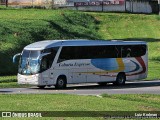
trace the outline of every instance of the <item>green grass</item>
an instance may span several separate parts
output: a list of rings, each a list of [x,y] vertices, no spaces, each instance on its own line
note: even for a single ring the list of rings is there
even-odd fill
[[[155,61],[151,60],[149,61],[148,72],[148,76],[146,80],[159,80],[160,78],[160,73],[159,75],[160,67],[160,61],[158,60]]]
[[[94,16],[97,21],[99,21],[98,28],[98,35],[101,36],[101,39],[106,39],[127,40],[131,41],[130,40],[136,41],[134,40],[145,41],[148,43],[148,50],[149,50],[148,54],[149,58],[148,71],[148,76],[147,80],[151,80],[160,79],[160,75],[158,74],[160,70],[160,45],[160,27],[158,27],[160,24],[160,16],[156,15],[150,15],[138,14],[118,13],[98,13],[92,12],[94,13],[89,13]]]
[[[16,76],[0,76],[0,88],[15,87],[13,86],[17,87],[17,81]]]
[[[152,42],[152,39],[159,39],[160,37],[160,33],[159,35],[160,28],[158,27],[160,22],[159,19],[160,17],[156,15],[149,15],[137,14],[119,13],[101,13],[99,14],[95,13],[91,13],[100,21],[99,28],[100,28],[99,33],[103,39],[129,39],[127,38],[136,39],[141,39],[150,42]],[[106,34],[103,34],[104,33]]]
[[[19,85],[17,82],[17,76],[0,76],[0,88],[10,88],[8,87],[12,88],[23,87],[30,87],[30,85]]]
[[[26,10],[23,9],[19,10],[0,10],[0,61],[4,61],[0,62],[0,66],[4,69],[0,69],[0,75],[8,75],[17,73],[17,64],[15,65],[12,63],[12,59],[13,55],[17,53],[22,51],[23,47],[31,43],[42,40],[51,39],[81,39],[85,38],[92,39],[96,39],[100,38],[96,35],[96,27],[97,21],[90,15],[84,13],[72,11],[50,10]]]
[[[17,82],[16,76],[0,76],[0,83],[4,83],[13,82]]]
[[[12,57],[15,53],[20,52],[24,46],[30,43],[41,40],[48,39],[113,39],[136,40],[148,41],[149,51],[149,71],[148,80],[160,79],[160,75],[158,74],[160,70],[160,51],[159,53],[160,45],[160,27],[158,27],[160,23],[160,17],[157,15],[143,15],[120,13],[87,13],[74,11],[54,10],[26,10],[22,9],[18,10],[5,10],[5,8],[0,8],[0,67],[0,75],[8,75],[17,73],[17,65],[12,64]],[[0,94],[0,111],[59,111],[104,111],[160,111],[160,95],[112,95],[102,94],[103,97],[89,96],[68,95],[62,94],[23,94],[14,95],[6,94]],[[0,76],[0,88],[13,87],[24,87],[17,84],[16,76]],[[65,118],[55,118],[56,120],[65,119],[76,119],[74,118]],[[84,119],[88,120],[89,118],[76,118],[77,119]],[[91,119],[103,119],[101,118],[90,118]],[[52,118],[42,118],[47,120]]]
[[[98,28],[99,28],[98,32],[102,39],[115,39],[120,40],[118,39],[129,40],[140,40],[148,42],[149,48],[149,59],[152,60],[159,60],[160,56],[159,50],[160,48],[160,28],[158,27],[160,23],[160,16],[156,15],[149,15],[137,14],[119,13],[101,13],[99,14],[95,13],[91,13],[99,22],[100,23]]]
[[[135,40],[148,41],[149,53],[149,65],[148,80],[160,79],[160,75],[156,73],[160,70],[160,65],[158,64],[160,60],[160,27],[158,27],[160,23],[160,16],[156,15],[133,14],[123,13],[109,13],[87,12],[82,12],[63,10],[53,10],[23,9],[4,9],[0,9],[0,66],[4,69],[0,69],[0,75],[9,75],[17,73],[17,64],[12,64],[12,59],[13,55],[17,53],[22,51],[23,47],[33,42],[48,39],[103,39],[108,40],[112,39]]]
[[[102,96],[104,97],[90,96],[69,95],[63,94],[36,94],[38,95],[32,94],[28,94],[20,95],[22,94],[15,95],[11,95],[9,94],[3,95],[4,94],[0,95],[0,102],[1,108],[0,106],[0,111],[159,111],[160,109],[160,105],[159,107],[160,101],[160,96],[158,95],[147,95],[149,94],[143,95],[109,95],[103,94]]]
[[[69,11],[65,11],[37,10],[0,10],[0,62],[1,69],[0,72],[1,75],[15,74],[17,72],[16,65],[12,65],[12,56],[16,53],[21,51],[24,46],[30,43],[41,40],[46,39],[72,39],[76,38],[99,39],[111,39],[140,40],[147,41],[149,46],[149,73],[148,80],[159,79],[160,75],[158,74],[160,70],[160,66],[159,62],[160,58],[159,48],[160,28],[156,26],[160,25],[160,17],[155,15],[143,15],[116,13],[86,13]],[[160,111],[160,95],[112,95],[102,94],[103,97],[89,96],[68,95],[62,94],[26,94],[22,95],[20,94],[16,95],[4,94],[0,94],[0,111],[68,111]],[[26,87],[24,86],[18,86],[16,76],[0,76],[0,88],[13,87]],[[82,119],[104,119],[102,118],[67,118],[61,117],[59,118],[41,118],[44,120],[52,119],[59,120],[63,119],[67,120]]]

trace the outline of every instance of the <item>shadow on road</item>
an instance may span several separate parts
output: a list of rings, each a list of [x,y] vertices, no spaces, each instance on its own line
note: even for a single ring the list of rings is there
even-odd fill
[[[127,89],[134,88],[138,88],[153,87],[160,86],[160,81],[141,81],[137,82],[127,82],[125,85],[121,86],[116,86],[112,84],[108,84],[105,86],[101,86],[97,84],[77,84],[79,85],[75,84],[76,85],[72,84],[74,85],[68,85],[67,88],[63,89],[59,89],[62,90],[76,90],[74,89],[79,90],[86,90],[101,89],[125,89],[129,88]],[[40,90],[58,90],[53,87],[47,87],[43,89]],[[34,88],[29,88],[32,89],[40,89],[36,87],[32,87]]]
[[[0,93],[8,93],[13,91],[7,91],[3,90],[1,91],[0,89]]]

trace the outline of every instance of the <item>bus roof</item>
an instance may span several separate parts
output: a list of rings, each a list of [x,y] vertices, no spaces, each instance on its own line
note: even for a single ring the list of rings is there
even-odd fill
[[[27,50],[42,50],[48,48],[62,46],[86,46],[91,45],[89,46],[100,45],[131,45],[146,44],[146,42],[142,41],[126,41],[118,40],[114,40],[108,41],[110,40],[46,40],[37,42],[27,45],[24,49]]]

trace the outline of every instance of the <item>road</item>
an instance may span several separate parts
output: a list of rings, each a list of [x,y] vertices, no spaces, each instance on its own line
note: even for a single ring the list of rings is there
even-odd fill
[[[155,80],[157,81],[142,81],[126,82],[126,85],[122,86],[114,86],[111,84],[106,85],[108,86],[100,86],[96,84],[84,84],[72,85],[68,85],[66,89],[62,90],[58,90],[53,87],[47,87],[44,89],[40,89],[36,87],[26,88],[6,88],[0,89],[0,94],[56,94],[60,93],[69,94],[88,95],[100,95],[105,93],[106,94],[160,94],[160,80]]]

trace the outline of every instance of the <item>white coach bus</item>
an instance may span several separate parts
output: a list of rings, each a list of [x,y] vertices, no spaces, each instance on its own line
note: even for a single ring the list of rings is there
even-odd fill
[[[97,83],[101,85],[105,85],[107,83],[112,83],[118,85],[124,85],[126,80],[134,80],[143,79],[147,77],[148,65],[147,43],[140,41],[114,41],[92,40],[48,40],[44,41],[36,42],[27,46],[23,49],[22,53],[16,54],[13,58],[13,62],[17,56],[20,55],[20,58],[18,72],[18,84],[29,84],[38,86],[39,88],[43,88],[46,86],[50,86],[54,85],[57,89],[65,88],[67,84],[86,83]]]

